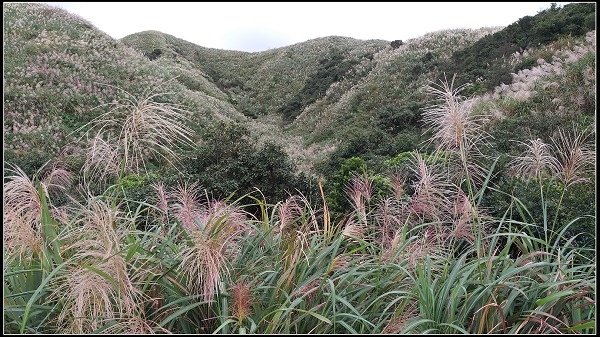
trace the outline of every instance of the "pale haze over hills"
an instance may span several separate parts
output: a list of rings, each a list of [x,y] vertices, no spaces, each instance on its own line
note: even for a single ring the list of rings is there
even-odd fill
[[[550,7],[551,2],[478,3],[282,3],[85,3],[47,2],[49,4],[63,8],[88,20],[97,27],[117,39],[140,31],[157,30],[206,47],[254,52],[293,44],[315,38],[333,35],[364,39],[404,40],[421,36],[426,33],[444,29],[506,26],[524,16],[537,14],[540,10]],[[562,7],[565,3],[556,3]]]

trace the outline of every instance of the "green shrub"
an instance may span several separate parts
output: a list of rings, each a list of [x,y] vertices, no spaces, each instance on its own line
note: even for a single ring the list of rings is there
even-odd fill
[[[198,145],[198,150],[183,160],[186,172],[192,180],[196,181],[216,198],[225,198],[234,193],[238,196],[254,192],[257,188],[261,190],[269,200],[284,200],[289,193],[294,194],[297,189],[308,197],[316,193],[314,183],[305,175],[298,175],[294,164],[280,146],[268,143],[261,147],[255,146],[249,131],[240,124],[222,122],[205,130],[202,143]]]

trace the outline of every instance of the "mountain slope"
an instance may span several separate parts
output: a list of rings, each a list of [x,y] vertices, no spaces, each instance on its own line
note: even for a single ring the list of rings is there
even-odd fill
[[[164,66],[151,62],[137,52],[93,27],[90,23],[65,11],[42,4],[4,4],[4,122],[5,160],[25,166],[38,166],[57,152],[60,148],[76,139],[71,133],[100,113],[103,109],[93,109],[101,104],[112,102],[119,93],[117,87],[138,96],[162,84],[156,91],[177,93],[164,98],[184,105],[192,112],[191,121],[196,128],[216,120],[244,120],[243,116],[224,99],[223,93],[210,82],[202,81],[202,74],[191,68]],[[180,74],[186,75],[198,84],[191,89],[176,81],[168,81]]]
[[[255,53],[251,53],[205,48],[166,34],[152,31],[133,34],[123,38],[121,41],[153,59],[165,59],[179,63],[191,62],[194,67],[208,74],[219,88],[229,95],[230,100],[240,111],[249,116],[254,117],[266,114],[271,114],[286,108],[295,97],[302,94],[304,88],[304,95],[310,95],[304,87],[308,79],[316,73],[329,59],[348,64],[360,63],[363,58],[370,58],[376,52],[388,46],[389,42],[378,40],[364,41],[342,37],[333,37],[320,38],[288,46]],[[339,78],[334,77],[324,84],[325,89]]]
[[[289,46],[256,53],[250,53],[204,48],[166,34],[153,31],[137,33],[126,37],[121,40],[156,62],[185,65],[210,76],[210,80],[228,96],[228,101],[245,115],[252,118],[247,124],[260,139],[273,141],[283,146],[303,170],[311,170],[315,163],[326,160],[329,153],[337,148],[338,140],[344,139],[348,133],[357,128],[371,129],[381,127],[370,123],[386,112],[407,109],[417,110],[419,106],[414,103],[417,98],[421,103],[426,100],[418,91],[428,80],[436,78],[437,63],[450,57],[453,51],[472,44],[483,36],[497,30],[493,29],[442,31],[406,41],[404,45],[394,48],[388,41],[374,40],[364,41],[341,37],[330,37],[315,39]]]
[[[469,82],[477,84],[469,91],[481,93],[490,90],[501,83],[511,81],[510,73],[516,70],[512,65],[502,61],[510,59],[510,56],[530,48],[535,48],[549,44],[567,36],[578,37],[585,35],[589,31],[595,29],[596,4],[590,3],[572,3],[560,8],[553,4],[551,8],[546,9],[533,16],[526,16],[511,24],[497,33],[481,39],[471,46],[457,52],[452,57],[452,61],[445,65],[444,70],[449,73],[458,73],[458,84]],[[531,67],[533,63],[518,65],[521,67]]]
[[[197,131],[218,120],[237,121],[250,129],[253,140],[257,143],[273,142],[284,147],[303,171],[314,171],[315,165],[329,160],[332,155],[346,158],[355,155],[366,155],[384,158],[417,147],[421,136],[420,113],[430,100],[422,89],[431,81],[436,81],[453,70],[465,72],[467,80],[480,61],[469,56],[479,49],[501,43],[520,46],[522,22],[544,23],[582,21],[579,25],[564,31],[579,34],[589,26],[589,4],[575,4],[547,11],[504,28],[440,31],[394,45],[382,40],[363,41],[344,37],[325,37],[262,52],[252,53],[205,48],[157,31],[140,32],[117,41],[96,29],[89,23],[60,9],[38,4],[4,4],[5,36],[5,148],[8,161],[39,163],[76,138],[70,133],[100,113],[96,106],[112,101],[118,93],[115,86],[137,95],[167,81],[159,90],[178,93],[166,99],[185,106],[193,113],[192,124]],[[535,37],[544,44],[532,46],[525,52],[499,56],[498,51],[489,51],[488,69],[502,69],[509,77],[502,86],[481,87],[477,79],[472,80],[468,89],[481,95],[482,106],[493,107],[496,115],[514,115],[515,105],[547,111],[553,107],[539,103],[538,89],[530,79],[525,97],[514,99],[522,85],[517,83],[526,70],[532,73],[555,62],[573,65],[577,70],[554,74],[543,83],[569,83],[570,96],[559,98],[562,92],[553,92],[563,109],[572,110],[582,106],[589,113],[589,106],[595,104],[595,96],[567,78],[589,77],[589,60],[595,60],[595,45],[579,36],[566,37],[560,32],[552,32],[551,37]],[[570,58],[559,53],[575,53],[574,46],[590,51]],[[587,63],[578,67],[580,57]],[[579,103],[568,103],[575,98]]]

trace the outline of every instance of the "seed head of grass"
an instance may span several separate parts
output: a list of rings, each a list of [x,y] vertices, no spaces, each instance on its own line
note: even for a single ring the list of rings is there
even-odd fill
[[[300,197],[295,195],[289,197],[278,207],[279,221],[279,231],[282,231],[289,227],[302,215],[303,209],[300,205]]]
[[[60,282],[60,286],[56,288],[51,297],[60,299],[63,303],[62,309],[58,317],[58,324],[66,331],[73,333],[89,333],[94,331],[100,327],[102,322],[118,317],[119,310],[113,300],[119,297],[117,291],[110,282],[99,274],[91,270],[80,267],[69,269],[69,274],[64,281]]]
[[[404,196],[405,190],[406,177],[402,174],[398,172],[397,172],[391,175],[392,190],[395,197],[395,198],[399,200]]]
[[[41,210],[41,200],[33,181],[19,167],[14,167],[6,170],[14,174],[6,177],[3,187],[4,197],[3,218],[4,228],[3,239],[6,246],[10,252],[17,252],[21,255],[29,251],[34,252],[40,251],[42,242],[40,230]]]
[[[197,223],[200,213],[200,201],[197,183],[193,183],[189,185],[186,183],[178,186],[173,194],[174,195],[175,203],[173,207],[175,218],[180,221],[182,225],[186,230],[191,231],[197,229],[198,225]]]
[[[554,168],[556,175],[567,187],[578,183],[582,183],[588,181],[588,175],[595,173],[595,151],[592,146],[587,142],[592,133],[585,131],[579,131],[574,128],[572,132],[568,132],[563,129],[559,129],[557,136],[552,139],[556,153],[556,159]]]
[[[195,185],[180,185],[175,194],[177,210],[175,215],[181,222],[191,238],[178,254],[181,261],[177,269],[186,277],[188,291],[202,295],[205,301],[212,301],[218,292],[221,279],[229,276],[228,262],[235,258],[239,251],[239,241],[242,236],[251,233],[245,214],[237,207],[218,200],[211,200],[200,206],[198,198],[198,192]]]
[[[224,246],[216,240],[210,239],[202,232],[196,231],[191,234],[192,244],[185,247],[180,251],[181,261],[177,269],[187,278],[187,288],[190,293],[201,295],[205,301],[212,301],[218,292],[219,286],[222,276],[228,275],[227,263]]]
[[[439,172],[439,168],[435,165],[428,165],[419,153],[414,153],[413,155],[411,168],[416,178],[412,185],[414,192],[410,199],[409,206],[411,213],[422,219],[439,220],[443,218],[451,203],[448,196],[452,190],[452,186],[447,180],[447,175]]]
[[[483,143],[488,136],[483,127],[486,120],[485,116],[473,114],[472,109],[473,101],[464,98],[460,94],[465,85],[454,88],[455,75],[449,83],[446,79],[439,84],[432,83],[425,89],[441,102],[440,103],[429,107],[423,112],[423,122],[429,127],[433,134],[431,141],[435,142],[438,148],[442,150],[453,151],[470,152],[477,149],[477,146]]]
[[[474,206],[465,193],[459,189],[454,201],[453,228],[451,232],[451,237],[458,239],[464,239],[472,243],[475,239],[472,231],[473,229],[473,218],[475,214]]]
[[[109,141],[104,139],[102,134],[99,133],[89,140],[85,153],[85,161],[82,170],[85,176],[89,176],[98,181],[106,181],[113,177],[118,176],[120,168],[120,161],[121,159],[116,146]]]
[[[53,163],[44,175],[43,174],[42,183],[46,188],[49,193],[63,191],[70,187],[73,182],[74,174],[68,170],[64,167],[58,163]]]
[[[251,315],[252,298],[252,294],[249,286],[242,282],[238,282],[231,287],[231,296],[232,300],[231,307],[233,316],[237,319],[238,322],[242,322]]]
[[[365,174],[360,175],[354,175],[351,180],[347,188],[347,194],[355,211],[358,216],[360,222],[366,223],[367,207],[370,201],[373,194],[372,178]]]
[[[164,184],[162,182],[158,183],[155,183],[150,186],[156,191],[156,210],[154,213],[160,222],[163,223],[166,221],[169,215],[169,207],[170,195],[166,192]]]
[[[377,224],[376,230],[378,238],[378,241],[383,248],[388,248],[394,237],[396,232],[403,226],[408,214],[406,214],[406,205],[402,202],[395,198],[386,198],[378,203],[374,213],[374,217]]]
[[[526,149],[521,155],[514,158],[511,163],[513,174],[529,179],[540,177],[543,173],[556,172],[558,163],[556,159],[552,154],[552,150],[550,145],[545,143],[539,138],[535,140],[531,140],[527,143],[520,142]]]
[[[147,171],[147,163],[151,158],[158,161],[165,160],[169,165],[177,161],[177,150],[183,146],[194,146],[192,139],[193,132],[187,125],[190,113],[177,104],[156,101],[160,97],[169,93],[155,93],[151,91],[139,98],[117,87],[122,96],[119,100],[105,105],[109,110],[83,127],[89,127],[88,133],[92,132],[94,136],[89,149],[85,167],[89,172],[94,173],[102,177],[117,170],[117,174],[133,172]]]
[[[56,279],[56,286],[50,298],[64,302],[58,317],[59,324],[69,331],[79,333],[93,332],[108,320],[129,317],[140,310],[139,304],[143,302],[143,296],[133,283],[130,268],[122,254],[122,245],[129,231],[128,226],[129,220],[121,215],[117,206],[112,206],[97,197],[90,197],[86,203],[77,205],[80,210],[73,215],[73,222],[68,230],[64,231],[61,237],[70,256],[68,273]]]
[[[355,240],[360,240],[364,239],[366,231],[367,230],[366,225],[357,223],[350,221],[351,222],[347,223],[342,232],[342,235],[350,239]]]

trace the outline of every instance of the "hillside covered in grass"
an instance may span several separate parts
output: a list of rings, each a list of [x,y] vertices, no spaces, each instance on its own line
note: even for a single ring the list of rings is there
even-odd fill
[[[192,124],[201,125],[218,119],[235,120],[242,116],[222,97],[222,93],[209,82],[205,87],[190,90],[176,81],[168,81],[177,75],[177,70],[152,64],[141,55],[96,29],[86,22],[61,10],[38,4],[6,4],[4,8],[4,63],[4,125],[6,161],[17,161],[23,166],[39,167],[62,147],[78,139],[73,132],[103,112],[98,106],[111,103],[123,89],[134,95],[140,95],[165,82],[157,91],[176,93],[165,98],[184,105],[192,112]],[[201,73],[196,75],[197,81],[202,81]]]
[[[572,4],[547,9],[505,27],[437,31],[407,41],[359,40],[335,35],[256,53],[206,48],[157,31],[146,31],[115,40],[78,17],[45,4],[4,4],[3,312],[5,333],[440,333],[596,333],[596,127],[596,5]]]

